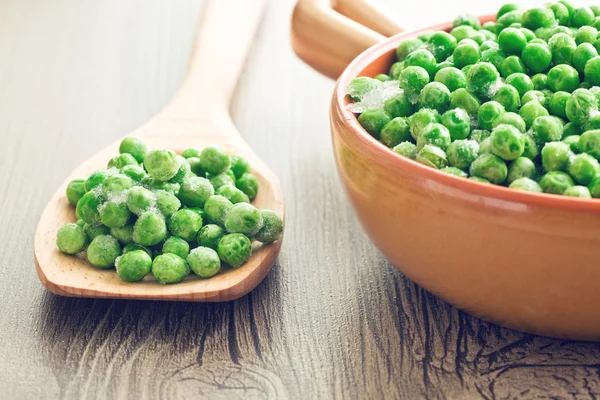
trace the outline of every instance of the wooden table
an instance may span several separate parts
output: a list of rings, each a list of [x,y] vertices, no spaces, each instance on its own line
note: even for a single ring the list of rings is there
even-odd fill
[[[184,74],[201,5],[197,1],[123,0],[5,0],[0,3],[0,221],[0,317],[0,394],[6,399],[77,398],[321,398],[595,398],[600,391],[600,349],[598,345],[546,339],[515,332],[472,318],[425,292],[393,269],[363,234],[346,201],[335,172],[328,134],[327,107],[333,84],[296,60],[287,41],[292,0],[272,0],[232,105],[234,119],[248,141],[281,178],[287,204],[287,228],[283,251],[271,274],[253,293],[233,303],[201,304],[71,299],[48,294],[37,280],[33,257],[33,234],[43,206],[68,172],[97,150],[147,120],[169,100]],[[495,6],[473,0],[443,4],[429,0],[401,12],[401,2],[386,1],[408,27],[430,24],[462,11],[492,11]]]

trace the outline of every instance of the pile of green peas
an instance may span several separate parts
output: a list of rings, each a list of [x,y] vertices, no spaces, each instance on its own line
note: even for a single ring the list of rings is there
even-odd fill
[[[587,198],[600,198],[600,39],[600,6],[576,8],[567,1],[561,1],[526,10],[515,4],[506,4],[499,9],[495,22],[480,23],[477,18],[467,15],[455,19],[451,30],[424,33],[417,38],[403,40],[396,49],[396,57],[387,74],[354,78],[346,90],[352,101],[364,106],[357,120],[367,132],[397,153],[423,164],[451,174],[480,182],[507,186],[512,189]],[[367,104],[367,98],[378,98],[372,93],[397,80],[400,90],[379,105]]]
[[[191,148],[178,155],[171,150],[161,149],[149,151],[147,146],[140,138],[128,137],[120,143],[119,154],[109,161],[106,169],[95,171],[86,179],[77,179],[70,182],[66,189],[67,201],[75,207],[77,223],[68,223],[59,228],[56,239],[57,247],[64,253],[73,255],[84,251],[88,261],[97,268],[108,269],[115,267],[120,278],[127,282],[142,281],[150,272],[160,284],[176,283],[185,279],[191,271],[202,278],[209,278],[220,272],[223,263],[235,269],[241,267],[252,254],[252,241],[271,243],[280,239],[283,231],[283,221],[274,211],[258,210],[249,203],[257,196],[259,186],[247,160],[240,156],[230,155],[219,147],[208,147],[201,150]]]

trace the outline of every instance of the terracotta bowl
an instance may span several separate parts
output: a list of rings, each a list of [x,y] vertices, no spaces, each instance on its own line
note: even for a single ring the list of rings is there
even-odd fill
[[[450,30],[451,22],[413,32],[399,34],[369,48],[350,63],[340,77],[335,88],[330,110],[331,128],[336,164],[350,202],[362,226],[375,245],[396,268],[419,285],[470,314],[522,331],[555,337],[588,340],[600,340],[600,201],[514,191],[504,187],[484,184],[440,172],[394,153],[363,130],[352,112],[345,110],[349,100],[345,93],[348,83],[357,76],[372,76],[386,72],[393,61],[396,47],[402,40],[414,37],[426,30]],[[493,18],[481,17],[482,22]]]

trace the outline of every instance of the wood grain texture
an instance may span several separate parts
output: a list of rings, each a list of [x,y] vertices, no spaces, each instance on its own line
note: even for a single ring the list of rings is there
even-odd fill
[[[479,321],[434,298],[396,272],[376,251],[355,221],[340,186],[333,164],[327,116],[333,82],[320,76],[295,58],[288,43],[291,0],[272,0],[231,106],[234,119],[247,142],[280,178],[286,201],[287,235],[276,266],[256,290],[235,302],[208,304],[73,299],[51,295],[38,283],[32,251],[35,226],[44,206],[60,183],[85,159],[152,116],[168,102],[184,76],[202,3],[194,1],[120,0],[3,0],[0,4],[0,216],[0,298],[0,368],[0,392],[5,399],[158,398],[388,398],[511,399],[520,398],[591,399],[600,397],[600,347],[596,344],[559,341],[522,334]],[[452,2],[441,6],[423,1],[425,9],[402,10],[403,1],[386,1],[407,29],[443,21],[460,9],[484,13],[500,2]]]

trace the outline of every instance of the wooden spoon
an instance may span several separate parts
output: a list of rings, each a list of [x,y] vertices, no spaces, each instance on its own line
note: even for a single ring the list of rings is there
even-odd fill
[[[172,102],[156,116],[131,134],[141,138],[152,148],[167,148],[180,152],[189,147],[202,148],[211,145],[220,145],[230,152],[247,158],[260,185],[259,193],[253,203],[257,208],[273,210],[283,218],[284,208],[281,188],[277,178],[243,140],[233,124],[228,111],[230,99],[267,0],[208,0],[205,9],[187,76]],[[157,300],[210,301],[228,301],[242,296],[257,286],[270,270],[280,250],[281,240],[269,245],[255,245],[253,254],[247,263],[238,269],[226,268],[215,277],[208,279],[191,276],[181,283],[170,285],[161,285],[150,275],[141,282],[129,283],[121,281],[114,270],[100,270],[88,263],[85,257],[63,255],[55,245],[56,232],[62,224],[75,221],[74,207],[70,206],[65,197],[66,185],[73,179],[86,177],[96,170],[105,168],[109,159],[118,153],[119,140],[92,156],[74,171],[55,193],[42,214],[35,236],[35,254],[38,275],[44,286],[54,293],[65,296]]]

